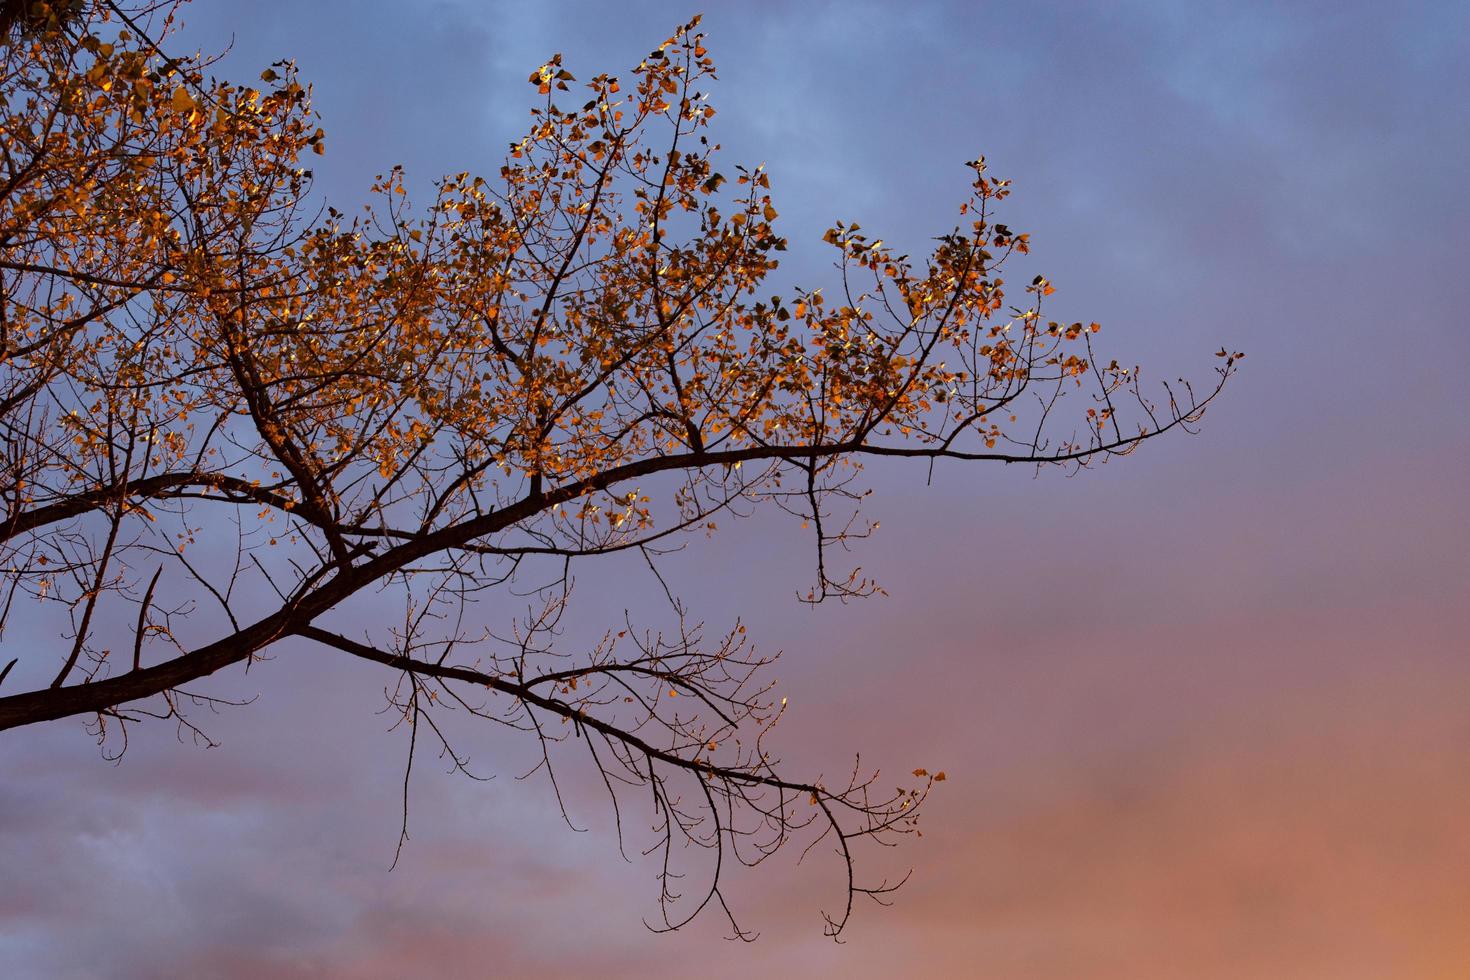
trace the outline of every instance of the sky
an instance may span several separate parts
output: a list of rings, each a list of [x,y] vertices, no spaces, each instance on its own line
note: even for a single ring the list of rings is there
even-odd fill
[[[762,649],[780,650],[787,761],[836,771],[852,757],[897,773],[923,764],[950,776],[926,805],[923,834],[890,858],[914,874],[891,908],[860,906],[841,946],[823,938],[819,911],[841,897],[837,866],[818,857],[739,875],[730,894],[756,943],[729,943],[714,916],[671,936],[644,929],[657,907],[653,865],[620,858],[600,786],[573,788],[568,800],[583,834],[567,829],[545,782],[519,780],[527,748],[489,735],[474,750],[496,779],[480,784],[424,766],[414,776],[410,842],[394,871],[404,744],[383,714],[382,672],[290,645],[229,684],[257,699],[209,720],[215,749],[178,743],[170,730],[140,731],[120,766],[105,762],[78,720],[9,731],[0,742],[0,957],[8,977],[772,976],[1075,978],[1441,978],[1470,976],[1470,548],[1470,420],[1461,373],[1470,363],[1470,194],[1470,8],[1458,3],[756,3],[709,5],[703,23],[721,73],[712,98],[724,161],[767,164],[789,249],[776,281],[815,287],[831,274],[821,232],[841,218],[916,253],[951,226],[973,156],[1016,183],[1006,221],[1033,234],[1028,266],[1055,283],[1058,318],[1103,322],[1108,350],[1156,378],[1207,377],[1222,346],[1248,355],[1200,428],[1080,475],[972,465],[870,468],[868,513],[883,525],[857,558],[889,595],[814,611],[794,600],[811,582],[811,549],[783,521],[761,514],[676,557],[685,600],[712,625],[745,621]],[[666,2],[197,2],[186,12],[188,45],[232,48],[219,72],[244,79],[289,56],[311,83],[329,144],[315,171],[325,200],[355,207],[375,174],[401,162],[420,191],[445,172],[496,173],[532,102],[526,74],[558,51],[578,77],[628,70],[696,9]],[[588,571],[588,617],[619,608],[606,575]]]

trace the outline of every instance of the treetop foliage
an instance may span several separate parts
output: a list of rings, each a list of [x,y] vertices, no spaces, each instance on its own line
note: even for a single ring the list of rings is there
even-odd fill
[[[0,729],[80,714],[108,747],[146,718],[166,718],[204,740],[190,709],[219,701],[194,684],[284,643],[382,664],[412,752],[426,739],[465,769],[451,732],[469,718],[528,733],[549,776],[559,755],[586,755],[614,801],[652,795],[665,928],[724,901],[719,882],[733,860],[756,863],[796,836],[835,847],[846,873],[846,898],[826,922],[838,934],[860,893],[881,897],[894,885],[854,877],[856,845],[909,834],[934,777],[921,768],[894,793],[859,766],[835,780],[785,777],[766,739],[784,709],[741,624],[712,636],[659,577],[667,625],[614,624],[590,649],[559,646],[573,566],[609,553],[640,553],[657,577],[659,556],[756,507],[781,507],[811,533],[816,577],[804,601],[865,596],[878,586],[839,559],[873,528],[859,512],[861,464],[883,457],[1077,467],[1132,452],[1142,442],[1195,423],[1236,368],[1228,352],[1204,391],[1183,383],[1146,392],[1138,372],[1094,350],[1099,324],[1047,320],[1048,278],[1008,283],[1002,268],[1032,242],[1000,219],[1012,186],[975,159],[955,226],[917,259],[846,221],[825,231],[835,273],[825,287],[775,296],[767,283],[786,248],[767,170],[725,164],[711,138],[713,65],[697,17],[679,28],[626,75],[576,78],[557,55],[531,73],[532,123],[494,175],[450,174],[423,204],[410,203],[402,170],[386,170],[357,212],[322,205],[312,191],[310,162],[327,145],[306,85],[291,62],[275,63],[247,85],[213,77],[214,59],[169,52],[178,2],[8,5],[0,87],[0,512],[4,614],[52,628],[54,647],[26,646],[0,703]],[[708,852],[708,889],[681,899],[670,888],[686,843]],[[535,600],[512,615],[494,600],[512,589]]]

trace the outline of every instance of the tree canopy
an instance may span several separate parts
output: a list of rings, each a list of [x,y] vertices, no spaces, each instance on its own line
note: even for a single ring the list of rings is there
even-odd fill
[[[810,534],[815,576],[804,602],[864,597],[878,586],[841,561],[873,527],[862,514],[862,466],[880,457],[1083,467],[1200,420],[1241,356],[1224,351],[1210,384],[1142,386],[1139,373],[1095,351],[1098,323],[1048,321],[1046,277],[1008,284],[1002,268],[1032,243],[999,219],[1012,186],[976,158],[955,225],[918,259],[842,221],[821,236],[835,269],[826,287],[773,296],[769,281],[785,248],[767,170],[722,164],[710,135],[713,68],[697,18],[677,30],[626,75],[576,79],[558,55],[532,72],[532,124],[492,176],[447,175],[427,202],[411,204],[401,169],[386,171],[363,209],[343,212],[318,200],[308,164],[325,146],[308,88],[286,61],[246,85],[215,79],[212,59],[168,53],[178,4],[99,2],[7,7],[0,118],[0,615],[25,621],[24,641],[0,674],[0,729],[79,716],[111,754],[122,750],[129,727],[152,718],[206,741],[193,709],[218,703],[204,679],[288,643],[382,665],[412,758],[427,745],[467,770],[442,718],[475,718],[536,741],[548,776],[562,753],[589,754],[624,828],[633,794],[654,800],[662,928],[675,928],[714,903],[738,926],[719,889],[725,868],[758,862],[792,840],[837,851],[846,895],[826,916],[830,934],[845,928],[856,897],[896,887],[860,876],[859,846],[909,835],[936,775],[917,769],[896,792],[859,767],[834,779],[786,774],[770,735],[785,707],[743,625],[708,631],[669,587],[583,649],[558,643],[573,567],[616,552],[638,554],[657,573],[662,554],[758,507],[782,508]],[[670,886],[678,859],[704,853],[704,889],[680,898]],[[513,589],[535,599],[516,616],[484,601]]]

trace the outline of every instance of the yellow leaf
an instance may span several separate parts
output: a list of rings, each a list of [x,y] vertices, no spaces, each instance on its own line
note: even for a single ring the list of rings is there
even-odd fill
[[[196,108],[196,104],[194,100],[183,86],[179,86],[174,92],[171,101],[171,105],[175,112],[183,113],[192,111]]]

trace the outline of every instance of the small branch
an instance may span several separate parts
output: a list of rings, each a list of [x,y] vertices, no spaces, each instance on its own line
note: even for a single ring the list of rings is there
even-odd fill
[[[141,652],[146,626],[146,620],[155,589],[162,571],[161,564],[156,570],[150,581],[141,604],[135,635],[135,642],[132,663],[132,668],[135,672],[140,669]]]

